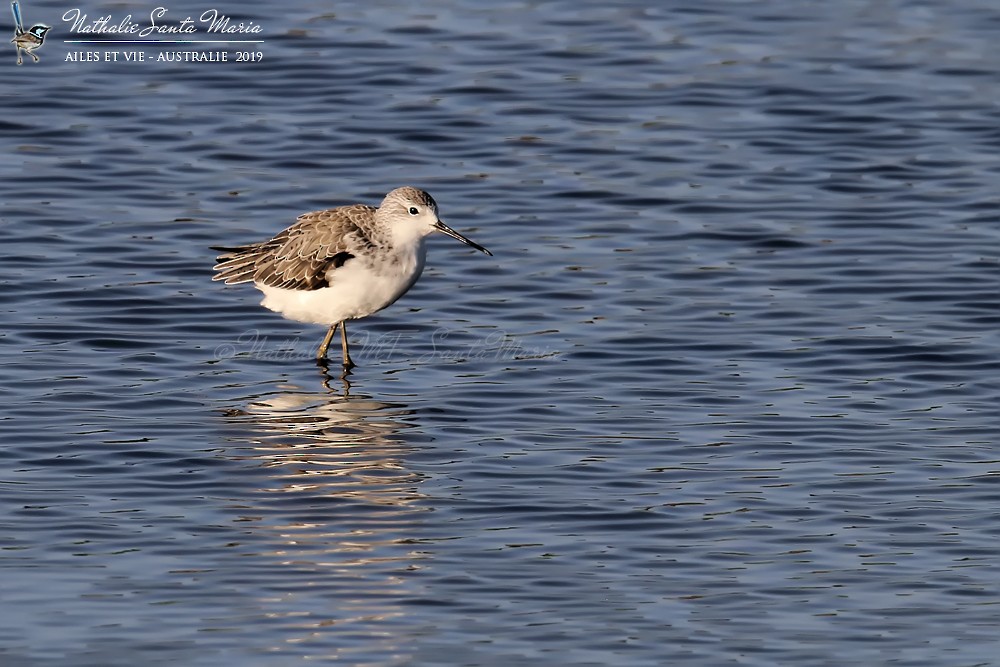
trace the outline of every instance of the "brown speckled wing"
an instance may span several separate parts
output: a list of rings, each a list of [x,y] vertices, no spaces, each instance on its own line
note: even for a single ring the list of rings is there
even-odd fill
[[[268,241],[230,248],[215,248],[225,253],[219,256],[214,280],[223,280],[227,285],[247,282],[293,290],[314,290],[329,286],[327,273],[353,258],[359,250],[372,246],[364,231],[370,224],[376,209],[363,204],[303,214],[297,222]]]

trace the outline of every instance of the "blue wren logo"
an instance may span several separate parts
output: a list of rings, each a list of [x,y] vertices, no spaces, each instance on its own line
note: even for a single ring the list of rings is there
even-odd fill
[[[43,46],[45,35],[52,27],[41,24],[34,25],[28,30],[24,30],[18,0],[12,0],[11,5],[15,23],[15,35],[11,42],[15,45],[18,66],[22,64],[22,51],[32,57],[35,62],[39,62],[39,57],[33,52]]]

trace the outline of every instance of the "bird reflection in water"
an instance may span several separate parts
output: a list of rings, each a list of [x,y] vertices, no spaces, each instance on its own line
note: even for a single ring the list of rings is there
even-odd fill
[[[263,577],[261,584],[269,590],[281,589],[281,593],[260,599],[268,618],[284,626],[285,645],[313,644],[317,656],[344,655],[343,634],[367,638],[367,649],[382,643],[381,650],[405,653],[406,646],[395,646],[396,631],[409,624],[399,600],[414,595],[407,574],[419,568],[420,555],[410,536],[421,512],[419,486],[424,476],[407,469],[405,462],[410,449],[403,434],[413,426],[414,411],[403,405],[350,394],[350,387],[325,377],[326,391],[308,391],[287,385],[252,399],[244,409],[227,412],[227,420],[240,430],[245,449],[232,451],[239,459],[260,461],[269,482],[240,509],[246,528],[268,545],[268,553],[256,552],[282,568]]]

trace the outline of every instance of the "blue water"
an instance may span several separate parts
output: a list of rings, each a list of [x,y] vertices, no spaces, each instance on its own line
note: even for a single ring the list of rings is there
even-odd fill
[[[875,665],[948,667],[996,664],[1000,618],[998,399],[1000,395],[1000,82],[995,53],[1000,14],[983,3],[847,2],[550,3],[242,3],[227,10],[264,27],[259,63],[66,63],[64,5],[40,0],[23,7],[28,21],[55,25],[35,63],[0,57],[0,311],[0,664],[37,666],[232,665]],[[378,199],[404,183],[430,190],[449,224],[494,251],[490,259],[446,237],[433,238],[424,278],[395,306],[350,328],[357,370],[345,382],[312,363],[323,329],[289,322],[260,307],[256,290],[212,283],[213,246],[261,240],[313,209]],[[145,4],[113,3],[84,7],[93,15],[147,14]],[[169,7],[177,17],[205,9],[186,1]]]

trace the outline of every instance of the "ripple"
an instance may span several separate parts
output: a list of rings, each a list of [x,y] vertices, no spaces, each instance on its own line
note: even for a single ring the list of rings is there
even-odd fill
[[[994,659],[995,452],[1000,274],[995,207],[997,120],[993,51],[995,18],[967,2],[942,8],[850,3],[835,8],[702,3],[663,10],[631,4],[591,5],[559,1],[542,5],[342,6],[333,14],[256,6],[245,16],[266,26],[265,60],[252,66],[144,69],[62,63],[55,43],[38,65],[0,68],[9,90],[0,135],[12,168],[0,184],[2,359],[0,566],[7,569],[3,599],[20,610],[0,631],[0,656],[20,664],[134,665],[271,664],[307,659],[355,664],[502,664],[559,660],[560,664],[990,664]],[[495,258],[477,256],[446,239],[432,240],[425,277],[396,306],[350,330],[360,368],[344,383],[310,361],[323,331],[279,319],[258,306],[258,292],[211,283],[212,245],[254,240],[288,225],[299,212],[379,197],[405,182],[433,191],[447,221],[492,248]],[[307,27],[275,30],[297,14]]]

